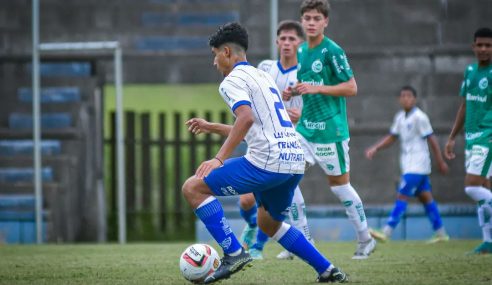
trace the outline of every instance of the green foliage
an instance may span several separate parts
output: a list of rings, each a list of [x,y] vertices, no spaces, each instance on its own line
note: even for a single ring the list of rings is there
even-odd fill
[[[179,255],[191,242],[177,243],[113,245],[53,245],[31,246],[0,246],[0,284],[192,284],[185,281],[180,274],[178,265]],[[371,285],[390,284],[404,285],[409,284],[461,284],[488,285],[492,284],[492,256],[467,256],[465,253],[477,245],[480,241],[451,241],[447,243],[428,245],[416,242],[391,242],[387,244],[378,245],[377,251],[368,260],[360,261],[350,260],[355,247],[354,242],[317,242],[316,244],[330,259],[335,265],[340,267],[349,274],[350,283]],[[280,245],[270,241],[265,248],[265,260],[254,262],[252,267],[235,275],[220,284],[314,284],[316,273],[307,265],[298,259],[291,261],[280,261],[275,259],[275,255],[281,250]]]
[[[178,112],[182,114],[180,121],[181,127],[181,139],[186,142],[193,135],[188,132],[185,123],[190,117],[192,112],[196,112],[196,116],[204,117],[206,111],[212,112],[212,121],[219,121],[219,112],[229,110],[218,93],[218,83],[216,84],[200,84],[178,85],[151,84],[124,85],[124,110],[136,112],[135,129],[136,140],[140,141],[142,131],[141,126],[141,115],[145,112],[150,113],[150,135],[152,140],[157,140],[159,135],[159,113],[166,113],[166,140],[172,140],[175,135],[174,113]],[[133,241],[175,240],[179,238],[191,239],[194,234],[193,214],[187,205],[183,200],[182,207],[186,220],[179,231],[174,229],[172,224],[175,204],[175,195],[182,195],[176,192],[175,172],[177,167],[174,161],[177,151],[173,146],[167,145],[166,156],[167,173],[159,173],[159,156],[158,147],[154,145],[151,151],[151,175],[152,179],[151,184],[151,208],[145,209],[141,204],[142,188],[142,163],[141,146],[139,142],[135,147],[135,161],[126,163],[134,163],[136,171],[136,210],[132,213],[128,212],[128,240]],[[117,226],[116,209],[112,209],[110,201],[114,198],[110,190],[111,173],[110,148],[106,144],[105,153],[105,183],[107,191],[108,211],[108,239],[116,242],[118,230]],[[110,138],[110,113],[115,110],[115,91],[114,86],[108,84],[105,88],[104,106],[105,138]],[[190,153],[186,145],[182,144],[179,152],[181,156],[182,167],[181,184],[194,170],[190,169]],[[198,164],[211,157],[205,157],[205,146],[199,146],[195,158]],[[164,175],[166,184],[166,194],[161,194],[159,188],[159,179]],[[166,212],[165,218],[169,220],[165,229],[160,225],[162,211]],[[160,201],[164,197],[167,202],[167,209],[159,209]],[[196,140],[203,140],[205,135],[199,135]],[[218,135],[212,138],[219,139]]]
[[[149,112],[188,112],[194,110],[201,110],[219,111],[228,109],[218,92],[218,83],[216,84],[190,84],[186,85],[170,84],[133,84],[125,85],[123,89],[123,103],[125,110],[132,110],[140,112],[148,111]],[[115,90],[113,85],[106,85],[105,90],[105,98],[104,102],[106,111],[115,110]]]

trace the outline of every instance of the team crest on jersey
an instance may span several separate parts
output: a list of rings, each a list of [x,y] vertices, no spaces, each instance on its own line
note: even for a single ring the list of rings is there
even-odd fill
[[[479,84],[479,88],[483,90],[487,88],[488,86],[488,79],[485,77],[480,80],[478,86]]]
[[[313,62],[311,67],[313,72],[320,73],[323,67],[323,66],[322,62],[318,59]]]

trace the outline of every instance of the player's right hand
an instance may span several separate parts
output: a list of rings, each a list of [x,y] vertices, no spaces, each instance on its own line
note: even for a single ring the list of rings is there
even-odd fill
[[[200,179],[202,179],[208,175],[211,171],[221,166],[222,166],[222,164],[219,160],[215,159],[210,159],[212,160],[205,161],[202,163],[201,164],[196,171],[195,176]]]
[[[289,101],[293,95],[294,91],[294,89],[290,86],[288,87],[284,90],[282,92],[282,100],[285,101]]]
[[[449,160],[451,160],[455,158],[456,156],[454,152],[455,140],[451,139],[448,139],[448,140],[446,143],[444,150],[444,157]]]
[[[209,127],[210,123],[207,121],[203,119],[199,118],[193,118],[184,123],[188,126],[188,130],[194,134],[197,135],[201,133],[210,133]]]
[[[367,159],[372,160],[372,159],[376,153],[377,151],[377,149],[375,147],[371,147],[369,148],[365,151],[365,155]]]

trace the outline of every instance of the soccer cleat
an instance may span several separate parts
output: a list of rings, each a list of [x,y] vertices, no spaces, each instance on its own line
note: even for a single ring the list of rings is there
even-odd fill
[[[276,256],[277,259],[286,260],[293,260],[295,256],[294,254],[286,250],[285,250],[281,252]]]
[[[380,230],[376,230],[371,228],[370,227],[369,232],[371,236],[372,237],[378,241],[379,241],[383,243],[387,242],[389,238],[388,237],[383,231]]]
[[[371,237],[371,239],[365,242],[359,242],[356,251],[353,256],[352,259],[360,260],[365,259],[367,259],[372,252],[374,252],[376,245],[377,244],[375,239]]]
[[[262,251],[254,247],[249,250],[249,254],[250,254],[253,260],[263,260],[263,258]]]
[[[258,230],[258,228],[257,226],[253,227],[251,227],[247,224],[243,230],[241,235],[240,240],[244,248],[247,250],[253,247],[255,238]]]
[[[468,253],[473,255],[476,254],[492,254],[492,242],[483,242],[472,251]]]
[[[248,264],[253,260],[250,255],[243,247],[240,254],[236,256],[232,256],[225,254],[221,260],[221,264],[215,272],[205,278],[204,283],[207,284],[213,283],[223,279],[227,279],[233,274],[241,270],[246,266],[250,266],[252,264]]]
[[[331,282],[344,283],[348,281],[348,278],[346,274],[338,268],[335,267],[330,270],[328,275],[328,271],[326,271],[323,274],[319,275],[316,281],[319,283],[326,283]]]
[[[450,240],[450,239],[449,235],[445,234],[434,234],[430,239],[425,242],[428,244],[433,244],[442,242],[446,242]]]

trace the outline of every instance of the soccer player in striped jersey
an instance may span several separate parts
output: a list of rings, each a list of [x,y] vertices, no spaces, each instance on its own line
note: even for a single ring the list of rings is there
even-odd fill
[[[294,191],[303,175],[305,165],[304,154],[292,123],[287,114],[277,87],[270,75],[250,65],[247,61],[248,36],[246,31],[239,23],[229,23],[219,28],[210,38],[209,42],[214,58],[214,65],[225,77],[219,88],[219,93],[230,108],[236,118],[233,126],[208,122],[200,118],[192,118],[185,123],[193,134],[212,133],[224,135],[226,139],[214,158],[201,163],[194,176],[187,179],[182,188],[183,195],[212,236],[223,250],[224,256],[218,269],[205,279],[204,283],[212,283],[226,278],[245,267],[252,259],[241,245],[232,231],[224,214],[222,206],[215,196],[239,195],[253,192],[258,204],[258,224],[267,235],[277,241],[286,249],[295,254],[314,268],[318,274],[317,282],[343,282],[347,280],[346,274],[334,266],[295,228],[284,222],[284,213],[291,204]],[[248,148],[247,154],[241,157],[228,159],[233,151],[242,140],[246,141]]]
[[[401,87],[399,100],[402,110],[396,114],[389,134],[372,146],[366,150],[366,157],[371,160],[378,151],[388,147],[400,138],[400,155],[401,181],[398,190],[398,195],[394,207],[386,224],[382,230],[370,230],[371,235],[375,238],[383,242],[390,238],[394,228],[398,225],[402,216],[406,210],[408,198],[417,196],[424,207],[435,234],[427,243],[434,243],[450,240],[443,225],[437,205],[431,193],[431,186],[429,178],[431,171],[431,162],[428,144],[430,145],[437,163],[439,171],[443,174],[447,173],[448,167],[442,156],[440,148],[437,140],[433,134],[433,130],[428,117],[421,109],[416,106],[417,96],[416,90],[410,86]]]
[[[258,68],[270,74],[281,91],[293,86],[297,83],[297,49],[299,45],[304,39],[303,29],[299,22],[288,20],[279,23],[277,30],[277,36],[276,43],[280,56],[280,60],[265,60],[259,63]],[[264,246],[268,239],[265,233],[258,229],[256,221],[256,202],[252,194],[240,195],[240,213],[247,223],[241,235],[241,240],[249,250],[253,259],[263,259],[262,253]],[[311,243],[312,240],[306,216],[305,205],[303,196],[299,187],[296,187],[291,205],[288,212],[290,224],[297,228]],[[287,112],[292,122],[296,124],[299,119],[302,108],[302,98],[298,96],[283,102]],[[277,255],[277,259],[293,259],[294,255],[285,249]]]
[[[483,242],[472,252],[478,254],[492,254],[492,192],[485,187],[491,187],[487,177],[492,177],[492,30],[488,28],[479,28],[474,35],[473,49],[477,62],[467,66],[464,73],[464,79],[461,86],[460,95],[463,99],[457,113],[453,127],[445,147],[445,158],[450,159],[455,159],[454,146],[456,137],[464,125],[465,131],[465,166],[466,170],[465,181],[465,192],[477,203],[479,224],[482,228]]]
[[[352,259],[367,259],[374,250],[377,242],[370,236],[363,204],[358,194],[350,182],[349,131],[346,110],[346,98],[357,95],[357,85],[345,53],[339,45],[324,35],[324,31],[329,21],[329,3],[325,0],[304,0],[301,5],[301,22],[306,35],[307,41],[300,45],[298,52],[298,68],[297,75],[299,83],[282,94],[286,99],[294,95],[302,95],[303,101],[302,114],[296,129],[300,136],[302,147],[305,153],[306,162],[310,164],[318,164],[326,174],[332,191],[344,206],[348,217],[355,230],[358,243]]]

